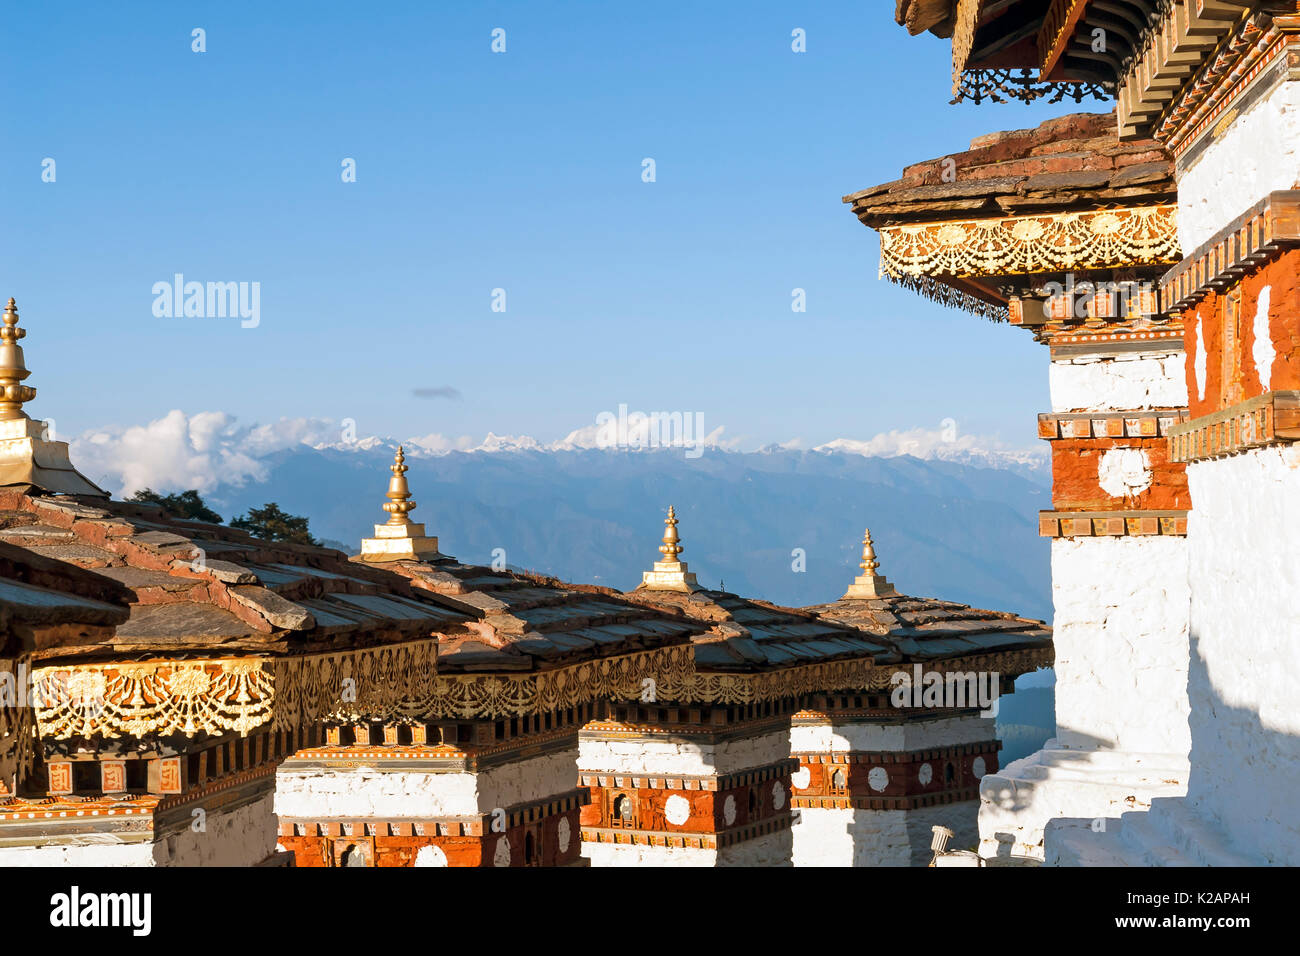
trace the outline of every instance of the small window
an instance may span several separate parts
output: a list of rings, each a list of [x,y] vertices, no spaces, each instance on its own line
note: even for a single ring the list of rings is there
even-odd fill
[[[364,844],[351,844],[343,852],[340,858],[341,865],[345,867],[368,867],[370,864]]]
[[[628,826],[633,825],[633,805],[629,796],[625,794],[619,794],[615,799],[613,805],[613,821],[615,825]]]
[[[842,790],[846,788],[846,776],[845,771],[841,768],[837,768],[833,773],[831,779],[831,788],[837,790]]]

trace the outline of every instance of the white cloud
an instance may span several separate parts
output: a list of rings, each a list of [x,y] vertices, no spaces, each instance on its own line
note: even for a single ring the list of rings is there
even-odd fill
[[[204,493],[223,483],[241,485],[248,481],[264,481],[268,475],[262,459],[274,452],[340,434],[336,423],[314,419],[283,419],[276,423],[248,427],[238,425],[234,417],[222,412],[201,412],[191,416],[174,409],[165,416],[144,425],[124,427],[112,426],[84,433],[69,443],[72,459],[77,468],[94,479],[104,481],[122,496],[148,486],[160,491],[195,488]]]

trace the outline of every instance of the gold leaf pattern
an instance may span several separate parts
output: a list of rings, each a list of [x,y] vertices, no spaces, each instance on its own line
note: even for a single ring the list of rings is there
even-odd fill
[[[1170,205],[1086,212],[881,227],[881,276],[991,276],[1177,262],[1181,257],[1176,225],[1176,206]]]

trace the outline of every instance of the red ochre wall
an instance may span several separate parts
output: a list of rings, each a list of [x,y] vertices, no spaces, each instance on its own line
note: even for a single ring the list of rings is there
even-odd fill
[[[1254,327],[1260,292],[1270,286],[1269,327],[1275,354],[1272,365],[1270,391],[1300,389],[1300,250],[1290,250],[1240,282],[1241,300],[1238,316],[1239,335],[1233,363],[1241,389],[1240,396],[1227,396],[1224,389],[1223,336],[1224,301],[1228,294],[1209,293],[1194,309],[1183,313],[1190,415],[1194,418],[1212,413],[1237,402],[1264,393],[1253,357],[1255,342]],[[1206,362],[1206,383],[1204,399],[1198,398],[1196,375],[1197,329],[1198,317],[1205,340]]]
[[[1168,463],[1168,439],[1161,437],[1146,438],[1121,438],[1059,439],[1052,441],[1053,507],[1060,511],[1101,511],[1135,509],[1146,510],[1185,510],[1191,507],[1184,465]],[[1113,498],[1100,487],[1098,474],[1101,457],[1112,448],[1139,448],[1147,453],[1152,472],[1151,486],[1131,498]]]

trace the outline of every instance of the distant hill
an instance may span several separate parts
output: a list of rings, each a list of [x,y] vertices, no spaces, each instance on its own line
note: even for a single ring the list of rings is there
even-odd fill
[[[677,506],[686,559],[704,584],[789,605],[813,604],[838,598],[856,572],[863,528],[870,525],[883,572],[901,591],[1050,619],[1049,543],[1037,535],[1037,510],[1049,506],[1050,493],[1035,462],[996,468],[978,463],[899,456],[886,458],[833,449],[801,451],[772,447],[744,453],[710,449],[692,460],[679,449],[626,450],[509,448],[432,454],[408,447],[409,480],[419,507],[413,516],[439,537],[442,550],[467,561],[488,563],[500,547],[508,564],[578,581],[631,589],[656,557],[668,504]],[[349,447],[314,447],[302,444],[263,457],[265,480],[219,485],[204,496],[226,518],[269,501],[310,518],[312,534],[347,544],[352,553],[385,515],[381,509],[395,443],[373,440]]]

